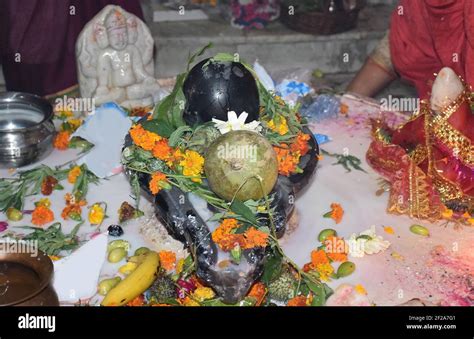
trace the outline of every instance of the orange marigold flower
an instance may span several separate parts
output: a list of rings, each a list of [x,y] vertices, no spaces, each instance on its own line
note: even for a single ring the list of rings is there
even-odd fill
[[[152,176],[152,177],[149,183],[149,188],[152,193],[153,194],[157,194],[160,190],[166,186],[167,179],[165,174],[164,174],[160,172],[155,172]]]
[[[126,304],[128,306],[143,306],[145,302],[144,296],[141,294]]]
[[[329,259],[333,261],[339,262],[343,262],[347,261],[348,246],[344,239],[340,237],[334,236],[329,236],[324,242],[325,247],[325,251]]]
[[[244,249],[246,240],[243,234],[236,234],[230,233],[235,229],[239,227],[239,224],[237,220],[233,218],[228,218],[223,220],[219,226],[213,231],[212,235],[212,239],[222,250],[227,251],[232,250],[237,244]]]
[[[260,282],[256,282],[252,287],[249,292],[247,296],[255,299],[256,301],[255,306],[260,306],[263,301],[267,291],[264,283]]]
[[[294,153],[299,153],[300,157],[306,154],[309,150],[309,146],[308,142],[310,139],[310,135],[306,134],[300,132],[295,139],[290,145],[290,151]]]
[[[64,150],[68,149],[69,145],[70,137],[70,133],[67,131],[60,131],[56,136],[53,143],[54,147],[59,150]]]
[[[347,104],[341,103],[340,106],[340,113],[344,115],[346,115],[349,111],[349,106]]]
[[[287,306],[294,307],[296,307],[307,306],[306,299],[307,299],[306,296],[301,295],[293,298],[288,301]]]
[[[81,173],[81,167],[79,166],[74,166],[73,169],[72,167],[68,173],[68,182],[72,184],[74,184]]]
[[[340,263],[347,261],[347,255],[346,253],[328,252],[327,255],[331,260],[337,262],[342,262]]]
[[[49,208],[42,205],[38,205],[34,210],[32,214],[32,222],[34,225],[41,226],[51,222],[54,220],[54,214]]]
[[[168,144],[168,140],[166,139],[161,139],[160,141],[156,142],[156,143],[152,150],[153,156],[161,160],[165,161],[169,159],[173,150]]]
[[[173,270],[175,268],[176,260],[176,255],[174,252],[170,251],[161,251],[157,254],[159,254],[160,265],[166,270],[169,271]]]
[[[245,245],[243,248],[248,249],[256,247],[263,247],[267,246],[268,236],[270,236],[266,233],[256,229],[255,227],[251,227],[245,231],[244,235],[246,240]]]
[[[318,266],[316,265],[329,263],[329,259],[325,251],[321,249],[319,250],[313,250],[311,253],[311,264],[313,269],[317,267]]]
[[[81,200],[77,202],[73,194],[67,193],[65,196],[66,206],[63,210],[61,214],[61,217],[65,220],[66,220],[70,217],[72,213],[76,214],[80,216],[82,211],[82,207],[86,205],[88,203],[84,200]]]
[[[150,152],[154,147],[156,143],[162,139],[159,135],[145,130],[142,125],[138,124],[133,126],[130,130],[130,135],[134,143],[138,146]]]
[[[299,154],[294,154],[289,151],[283,143],[280,147],[273,147],[277,155],[278,167],[279,174],[287,176],[297,172],[297,166],[299,162]]]
[[[336,203],[333,203],[329,206],[331,206],[331,209],[330,216],[336,223],[337,224],[341,222],[344,212],[344,211],[340,204]]]

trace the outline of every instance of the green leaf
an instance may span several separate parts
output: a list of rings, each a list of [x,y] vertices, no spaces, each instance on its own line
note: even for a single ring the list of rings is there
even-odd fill
[[[307,278],[304,278],[304,283],[308,286],[309,290],[313,293],[313,297],[312,306],[323,306],[326,300],[326,295],[325,290],[323,284],[317,284],[311,280]]]
[[[181,126],[179,127],[170,135],[169,140],[169,144],[171,147],[175,147],[177,146],[179,141],[186,132],[192,132],[192,128],[186,125],[185,126]]]
[[[175,130],[171,124],[168,120],[160,121],[162,120],[150,120],[148,121],[147,121],[142,124],[144,129],[150,132],[155,133],[163,137],[168,138],[169,138],[174,131]]]
[[[265,285],[269,285],[268,284],[279,276],[281,272],[283,263],[283,259],[280,254],[276,253],[273,253],[273,255],[267,258],[267,259],[264,266],[264,270],[262,276],[262,281]]]
[[[230,209],[235,213],[245,218],[250,223],[254,225],[257,225],[257,220],[255,216],[252,212],[249,207],[248,207],[242,202],[238,200],[234,200],[230,206]]]
[[[193,64],[196,58],[196,57],[200,56],[208,49],[213,47],[213,43],[211,42],[210,42],[205,46],[203,47],[188,58],[187,71],[191,70],[190,69],[191,64]]]

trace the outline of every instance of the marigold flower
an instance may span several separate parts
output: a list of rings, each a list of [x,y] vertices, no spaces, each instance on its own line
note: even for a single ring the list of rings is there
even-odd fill
[[[145,130],[142,125],[138,124],[133,126],[130,130],[130,135],[134,143],[138,146],[150,152],[154,147],[156,143],[162,139],[160,135]]]
[[[92,205],[89,211],[88,218],[90,223],[94,225],[97,225],[101,224],[105,216],[105,212],[103,207],[98,203]]]
[[[186,150],[182,160],[178,163],[183,167],[183,175],[193,177],[191,180],[198,183],[202,183],[202,179],[199,177],[203,171],[204,159],[198,152],[191,150]]]
[[[37,203],[36,201],[35,206],[43,206],[48,208],[51,207],[51,201],[47,198],[44,198],[40,199]]]
[[[166,270],[169,271],[173,270],[175,268],[176,260],[176,255],[174,252],[168,251],[161,251],[157,254],[159,254],[160,265]]]
[[[60,150],[64,150],[68,149],[69,145],[70,137],[70,132],[66,131],[60,131],[56,136],[53,142],[53,146],[57,149]]]
[[[343,218],[344,211],[340,204],[336,203],[333,203],[329,206],[331,207],[331,211],[326,214],[325,217],[329,217],[332,218],[338,225],[342,220],[342,216]]]
[[[61,217],[65,220],[74,215],[81,217],[80,216],[82,211],[82,207],[86,205],[88,203],[84,200],[80,200],[78,203],[73,195],[69,193],[68,192],[65,196],[66,206],[63,210],[61,214]]]
[[[384,231],[387,233],[392,235],[396,233],[395,232],[394,229],[390,226],[384,226]]]
[[[446,208],[445,209],[442,213],[442,217],[445,219],[451,219],[454,213],[452,209]]]
[[[128,301],[127,306],[144,306],[145,302],[144,296],[141,294],[129,302]]]
[[[171,157],[173,149],[168,145],[168,140],[166,139],[161,139],[161,140],[155,143],[155,145],[152,150],[153,156],[161,160],[166,161]]]
[[[34,225],[41,226],[51,222],[54,220],[54,214],[48,207],[42,206],[37,206],[34,210],[32,214],[32,222]]]
[[[294,307],[298,307],[307,306],[306,299],[307,299],[306,296],[301,295],[293,298],[288,301],[287,306]]]
[[[152,177],[149,183],[149,188],[152,193],[152,194],[156,194],[162,189],[168,187],[166,175],[163,173],[159,172],[155,172],[152,176]]]
[[[324,264],[329,263],[329,259],[325,251],[321,249],[317,250],[313,250],[311,253],[311,265],[314,270],[319,264]]]
[[[71,127],[73,131],[75,131],[82,125],[82,121],[83,120],[79,119],[72,118],[67,120],[68,123]]]
[[[194,300],[192,299],[188,296],[187,296],[182,300],[182,304],[183,306],[194,307],[200,306],[200,304]]]
[[[274,119],[272,119],[267,123],[268,127],[269,128],[273,131],[277,132],[279,135],[283,135],[287,134],[289,130],[286,118],[280,115],[279,117],[278,115],[278,124],[277,122],[276,124]]]
[[[68,173],[68,182],[72,184],[74,184],[75,183],[77,179],[80,175],[82,171],[80,166],[74,166],[73,169],[72,167]]]
[[[328,258],[336,262],[343,262],[347,261],[347,255],[349,248],[347,244],[343,238],[334,236],[329,236],[324,242],[325,248],[325,252]]]
[[[50,195],[58,182],[58,181],[55,177],[51,176],[46,176],[43,180],[41,186],[41,193],[44,195]]]
[[[349,106],[347,104],[341,103],[340,106],[340,113],[344,115],[346,115],[349,111]]]
[[[214,291],[210,288],[206,287],[198,287],[192,294],[193,299],[197,300],[198,302],[202,302],[209,299],[212,299],[215,295]]]
[[[363,295],[367,295],[367,291],[365,289],[361,284],[357,284],[356,286],[355,284],[354,290],[359,294]]]
[[[254,227],[251,227],[245,231],[244,235],[246,240],[245,242],[244,249],[248,249],[256,247],[263,247],[267,246],[268,234],[259,230]]]
[[[300,156],[304,156],[309,150],[309,145],[308,141],[310,140],[310,135],[299,132],[295,139],[290,145],[290,151],[294,153],[299,153]]]
[[[330,263],[322,263],[317,265],[316,266],[316,270],[319,274],[321,281],[328,281],[330,280],[330,276],[334,273],[334,269]]]
[[[233,218],[228,218],[223,220],[219,226],[213,231],[212,235],[212,239],[222,250],[227,251],[233,249],[237,245],[244,248],[245,243],[245,239],[243,234],[236,234],[230,233],[235,229],[239,227],[239,224],[237,220]]]
[[[263,301],[265,296],[267,292],[267,290],[264,283],[260,282],[256,282],[252,287],[249,292],[247,296],[252,298],[256,300],[255,305],[256,306],[260,306]]]
[[[299,162],[299,154],[294,154],[290,152],[286,145],[282,144],[281,143],[280,147],[274,147],[277,157],[279,174],[287,176],[297,172],[297,166]]]

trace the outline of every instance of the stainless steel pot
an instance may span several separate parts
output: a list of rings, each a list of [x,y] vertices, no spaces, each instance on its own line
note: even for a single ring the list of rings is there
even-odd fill
[[[53,117],[53,113],[52,106],[44,99],[38,96],[32,94],[17,92],[2,92],[0,95],[0,167],[20,167],[42,159],[52,150],[52,143],[55,132],[55,129],[52,121]]]

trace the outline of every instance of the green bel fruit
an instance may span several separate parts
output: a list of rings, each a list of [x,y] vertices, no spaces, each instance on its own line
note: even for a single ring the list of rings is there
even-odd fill
[[[135,249],[134,256],[137,256],[148,253],[150,250],[149,248],[145,247],[141,247],[136,250]]]
[[[211,144],[207,151],[204,166],[205,173],[212,191],[220,197],[230,202],[234,198],[241,201],[245,201],[250,199],[257,200],[269,194],[275,185],[278,175],[278,164],[276,154],[268,140],[258,133],[244,130],[239,130],[235,131],[231,131],[221,136]]]
[[[425,227],[420,225],[415,224],[410,227],[410,231],[415,234],[428,237],[430,234],[429,230]]]
[[[325,229],[321,231],[318,236],[318,240],[322,243],[328,238],[333,236],[337,236],[337,234],[336,230],[332,229]]]
[[[105,279],[100,282],[98,288],[98,292],[99,294],[104,296],[114,287],[121,281],[121,278],[119,277],[115,277],[113,278]]]
[[[338,267],[337,274],[338,278],[340,278],[348,276],[354,272],[356,267],[354,263],[349,261],[347,261],[343,263]]]
[[[115,248],[110,251],[108,255],[108,261],[112,263],[116,263],[120,261],[126,257],[127,253],[125,249],[120,247],[119,248]]]
[[[8,220],[13,221],[20,221],[23,217],[23,213],[19,210],[15,208],[11,207],[7,209],[6,213]]]

